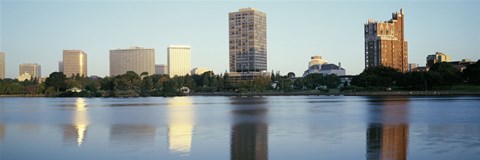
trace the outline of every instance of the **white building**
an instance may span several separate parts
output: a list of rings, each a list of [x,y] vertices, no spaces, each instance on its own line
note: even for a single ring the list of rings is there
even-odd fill
[[[191,75],[201,75],[206,72],[211,71],[212,71],[211,69],[200,67],[196,68],[195,68],[191,70]]]
[[[168,68],[168,72],[170,77],[179,76],[184,76],[188,74],[190,74],[191,63],[190,56],[190,51],[191,47],[188,45],[169,45],[167,49]]]
[[[132,47],[128,49],[120,49],[110,50],[110,76],[113,76],[125,74],[128,71],[132,71],[140,75],[144,72],[146,72],[150,75],[155,74],[155,49],[136,47]]]
[[[33,63],[27,63],[23,64],[20,64],[19,67],[19,75],[18,80],[21,81],[33,79],[37,78],[38,82],[40,80],[41,76],[41,67],[39,64]]]
[[[317,73],[325,75],[334,74],[338,76],[342,76],[345,75],[345,69],[341,68],[340,62],[338,66],[334,64],[329,64],[315,65],[311,66],[304,72],[303,77],[305,77],[310,74]]]

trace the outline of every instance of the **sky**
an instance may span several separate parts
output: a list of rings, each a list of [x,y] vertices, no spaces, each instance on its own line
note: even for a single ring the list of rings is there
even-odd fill
[[[207,67],[219,74],[228,70],[228,13],[247,7],[255,8],[267,14],[267,37],[268,71],[278,71],[282,74],[293,72],[300,77],[306,69],[311,56],[319,55],[330,63],[341,64],[349,75],[360,74],[364,68],[364,25],[370,17],[378,21],[385,21],[391,19],[391,14],[403,8],[405,13],[405,36],[408,42],[409,63],[417,63],[424,67],[426,55],[439,51],[450,55],[452,60],[470,59],[475,61],[480,59],[480,19],[478,11],[480,1],[402,1],[398,0],[384,1],[379,0],[375,1],[360,0],[352,1],[276,1],[272,0],[250,1],[151,1],[141,1],[125,0],[121,1],[99,0],[49,0],[0,0],[0,52],[6,52],[6,78],[14,78],[18,77],[19,63],[39,63],[42,67],[42,76],[46,78],[51,72],[58,71],[58,61],[62,60],[63,49],[81,49],[88,54],[88,75],[109,76],[109,50],[137,46],[156,49],[156,64],[167,64],[167,46],[177,44],[191,45],[191,67]]]

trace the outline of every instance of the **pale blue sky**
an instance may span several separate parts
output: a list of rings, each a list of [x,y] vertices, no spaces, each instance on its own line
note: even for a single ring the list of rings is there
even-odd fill
[[[341,62],[348,74],[359,74],[364,68],[364,49],[363,24],[370,18],[383,21],[391,18],[392,12],[396,12],[403,7],[405,11],[405,36],[409,43],[409,62],[425,65],[425,56],[440,51],[451,55],[452,61],[467,58],[474,60],[480,59],[480,22],[479,13],[480,1],[423,1],[419,2],[407,1],[339,1],[209,1],[97,1],[86,0],[54,1],[18,1],[0,0],[0,51],[6,52],[6,76],[15,79],[18,75],[18,65],[22,63],[38,63],[42,65],[42,75],[45,76],[58,69],[58,63],[62,58],[62,49],[83,49],[88,55],[88,75],[105,76],[109,74],[109,50],[137,46],[156,49],[156,64],[163,64],[167,63],[166,46],[173,44],[187,44],[192,46],[192,67],[208,67],[219,73],[228,70],[228,13],[247,7],[252,7],[267,13],[268,70],[280,71],[283,75],[293,70],[299,77],[306,68],[311,55],[320,55],[331,63]]]

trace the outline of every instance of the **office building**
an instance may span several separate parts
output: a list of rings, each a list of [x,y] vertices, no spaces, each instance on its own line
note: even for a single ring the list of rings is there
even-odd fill
[[[168,66],[163,64],[158,64],[156,65],[155,66],[155,74],[164,75],[168,74]]]
[[[345,75],[346,72],[344,68],[341,68],[341,64],[339,62],[339,65],[331,64],[319,64],[310,66],[305,72],[304,71],[303,77],[305,77],[310,74],[317,73],[325,75],[334,74],[338,76],[342,76]]]
[[[267,45],[266,14],[253,8],[243,8],[235,12],[229,12],[229,69],[231,78],[235,79],[250,80],[257,76],[266,75],[261,72],[267,72]],[[235,78],[235,76],[243,76],[239,77]]]
[[[0,79],[4,79],[5,77],[5,53],[1,52],[0,53]]]
[[[365,68],[377,66],[384,66],[391,67],[397,69],[402,72],[408,72],[408,44],[404,36],[404,13],[403,9],[400,9],[400,12],[396,12],[392,14],[392,19],[387,21],[379,22],[369,18],[368,23],[364,24],[365,46]]]
[[[201,75],[206,72],[211,71],[212,71],[211,69],[200,67],[196,68],[195,68],[191,70],[191,75]]]
[[[190,51],[191,47],[188,45],[169,45],[167,49],[168,68],[168,72],[170,77],[179,76],[184,76],[188,74],[190,74],[191,65],[190,56]]]
[[[436,52],[435,54],[429,55],[426,57],[426,66],[429,67],[433,66],[435,63],[440,62],[450,62],[450,56],[441,52]]]
[[[37,81],[40,81],[41,75],[41,67],[39,64],[33,63],[26,63],[24,64],[20,64],[19,67],[19,75],[18,80],[21,81],[33,79],[37,79]]]
[[[125,74],[128,71],[132,71],[140,75],[145,72],[151,75],[155,74],[155,50],[153,49],[137,47],[132,47],[128,49],[120,49],[110,50],[110,76],[113,76]]]
[[[88,76],[87,67],[87,55],[84,51],[80,50],[63,50],[63,72],[67,77],[76,76],[77,74],[80,76]]]

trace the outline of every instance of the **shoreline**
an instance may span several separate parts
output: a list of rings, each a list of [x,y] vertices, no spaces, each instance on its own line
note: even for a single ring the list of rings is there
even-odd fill
[[[270,92],[248,93],[221,92],[209,93],[205,93],[199,92],[195,93],[191,93],[184,95],[177,95],[180,96],[228,96],[226,97],[235,96],[239,97],[246,96],[305,96],[480,96],[480,91],[476,92],[460,91],[371,91],[367,92],[344,92],[332,93],[310,92],[291,92],[287,93],[279,92]],[[43,97],[60,98],[64,98],[62,97],[42,95],[16,95],[0,95],[0,99],[2,97]],[[90,97],[93,98],[129,98],[121,96],[122,97]],[[156,97],[154,96],[146,96],[149,97]]]

